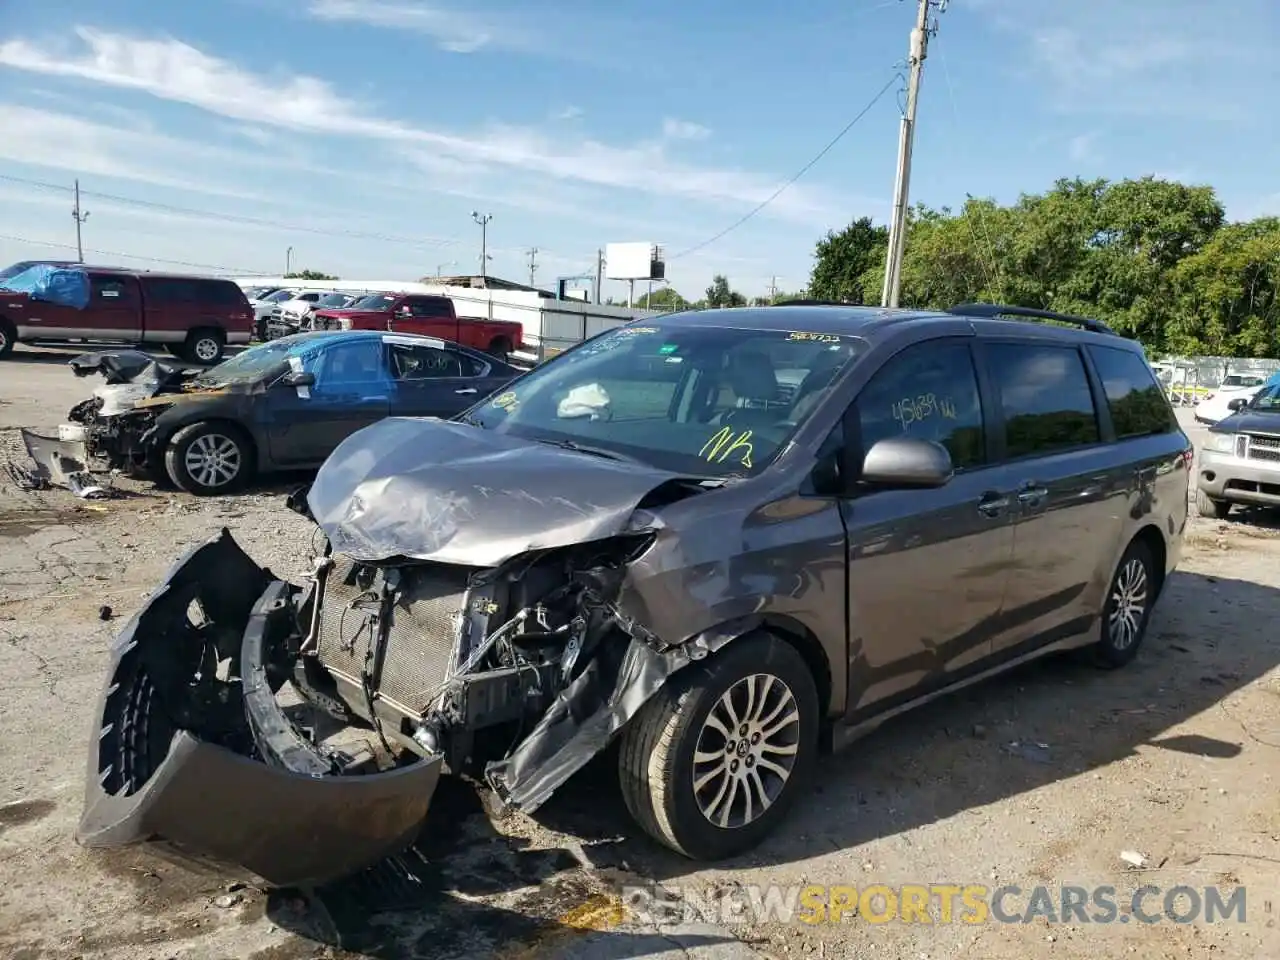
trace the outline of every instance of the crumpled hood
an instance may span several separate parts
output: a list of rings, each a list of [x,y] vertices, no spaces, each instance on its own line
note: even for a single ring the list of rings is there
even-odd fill
[[[635,509],[648,493],[677,475],[629,462],[609,460],[450,421],[392,417],[360,430],[341,443],[322,466],[306,497],[311,513],[336,551],[367,562],[401,557],[490,568],[524,552],[604,538],[624,531]]]
[[[1248,433],[1269,434],[1280,436],[1280,409],[1274,412],[1258,413],[1247,409],[1235,413],[1213,425],[1210,432],[1221,433]]]
[[[195,372],[161,361],[156,360],[147,354],[136,350],[122,350],[86,353],[72,358],[68,363],[76,377],[85,377],[95,373],[102,374],[107,384],[112,385],[132,383],[145,384],[158,389],[163,386],[174,384],[195,375]]]

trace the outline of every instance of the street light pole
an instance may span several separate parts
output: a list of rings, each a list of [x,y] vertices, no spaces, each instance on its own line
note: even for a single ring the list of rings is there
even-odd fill
[[[286,266],[285,277],[288,277],[291,271],[291,261],[293,248],[291,246],[287,248],[286,255]]]
[[[482,246],[480,259],[481,275],[482,280],[487,277],[487,225],[493,218],[492,214],[481,215],[476,211],[472,211],[472,219],[481,227],[482,237]]]

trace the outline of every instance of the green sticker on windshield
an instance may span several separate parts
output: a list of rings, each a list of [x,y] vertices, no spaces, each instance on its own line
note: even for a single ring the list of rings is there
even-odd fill
[[[665,344],[660,347],[659,352],[660,354],[667,355],[675,353],[678,349],[678,344]]]

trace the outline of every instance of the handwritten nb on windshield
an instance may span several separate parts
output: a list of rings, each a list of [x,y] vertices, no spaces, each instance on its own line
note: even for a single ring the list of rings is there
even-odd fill
[[[748,430],[735,434],[731,427],[725,426],[705,443],[699,452],[700,456],[712,463],[723,463],[734,457],[741,465],[749,469],[753,466],[752,462],[753,446],[751,442],[752,431]]]
[[[921,422],[940,415],[943,419],[957,420],[957,414],[953,399],[949,396],[938,398],[932,392],[914,397],[906,397],[892,404],[892,415],[906,430],[912,423]]]

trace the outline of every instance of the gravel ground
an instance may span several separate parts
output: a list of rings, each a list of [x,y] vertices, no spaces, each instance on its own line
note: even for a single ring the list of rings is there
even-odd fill
[[[390,892],[397,910],[371,919],[368,888],[343,888],[310,900],[243,887],[236,876],[199,873],[133,852],[89,853],[70,839],[81,805],[85,748],[110,638],[184,549],[228,526],[253,556],[287,577],[303,571],[311,526],[282,507],[287,481],[240,496],[207,501],[130,484],[125,498],[88,504],[64,492],[25,493],[0,485],[0,662],[6,695],[0,708],[0,955],[22,960],[224,958],[557,956],[638,957],[756,953],[763,956],[942,958],[1256,957],[1280,955],[1269,899],[1280,878],[1280,811],[1274,779],[1280,774],[1280,649],[1271,628],[1280,616],[1280,532],[1272,516],[1248,514],[1224,523],[1196,520],[1139,660],[1113,675],[1059,660],[1031,666],[898,719],[825,765],[814,790],[780,832],[749,858],[702,871],[640,838],[623,813],[606,757],[586,770],[537,817],[491,818],[478,791],[461,782],[442,788],[431,819],[449,826],[423,841],[420,883]],[[685,930],[683,939],[630,921],[584,941],[575,927],[609,925],[618,885],[654,882],[700,895],[738,891],[742,885],[976,884],[1002,886],[1114,885],[1120,904],[1142,884],[1247,887],[1246,923],[1059,923],[989,924],[753,923]],[[52,428],[85,389],[61,364],[67,352],[22,349],[0,368],[0,460],[18,449],[17,426]],[[1123,861],[1122,850],[1143,854],[1141,870]],[[319,945],[340,934],[347,950]]]

